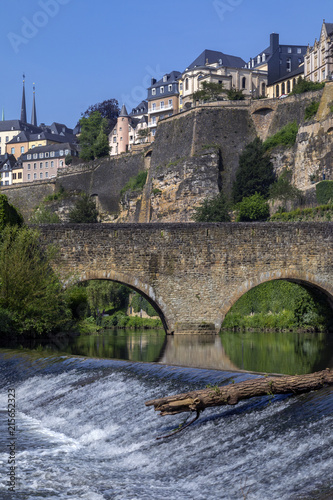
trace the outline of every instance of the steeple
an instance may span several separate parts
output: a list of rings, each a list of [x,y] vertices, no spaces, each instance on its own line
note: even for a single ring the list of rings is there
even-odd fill
[[[125,104],[123,104],[119,115],[121,117],[127,117],[129,116],[127,112],[127,110]]]
[[[27,123],[26,108],[25,91],[25,74],[23,74],[23,90],[22,97],[21,112],[21,116],[20,120],[25,123]]]
[[[3,109],[2,107],[2,121],[6,120],[5,119],[4,107]]]
[[[37,126],[37,117],[36,112],[35,95],[35,84],[33,84],[33,103],[32,108],[31,123],[32,125]]]

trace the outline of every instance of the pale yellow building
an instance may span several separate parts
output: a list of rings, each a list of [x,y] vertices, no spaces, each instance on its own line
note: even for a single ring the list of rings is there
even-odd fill
[[[326,23],[324,19],[322,26],[321,32],[319,40],[316,39],[312,47],[308,46],[304,61],[304,70],[305,78],[314,82],[321,82],[329,80],[333,78],[333,23]]]

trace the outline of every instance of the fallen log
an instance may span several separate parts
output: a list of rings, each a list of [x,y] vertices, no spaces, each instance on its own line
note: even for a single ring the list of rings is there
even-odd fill
[[[154,406],[155,411],[159,411],[161,416],[168,415],[172,415],[184,412],[197,412],[197,415],[206,408],[215,406],[230,405],[234,405],[242,400],[260,396],[280,394],[300,394],[320,389],[326,386],[333,385],[333,370],[328,369],[317,372],[303,375],[272,377],[266,376],[220,387],[216,386],[204,389],[162,398],[151,400],[145,402],[146,406]]]

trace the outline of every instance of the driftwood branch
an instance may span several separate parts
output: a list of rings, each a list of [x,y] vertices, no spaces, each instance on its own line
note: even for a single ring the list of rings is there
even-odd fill
[[[155,411],[159,411],[161,416],[168,415],[172,415],[184,412],[199,412],[209,407],[227,405],[234,405],[244,399],[268,395],[283,394],[300,394],[320,389],[326,386],[333,385],[333,370],[327,369],[322,371],[304,375],[272,377],[265,377],[253,379],[238,383],[219,387],[217,386],[205,389],[152,400],[145,402],[146,406],[154,406]]]

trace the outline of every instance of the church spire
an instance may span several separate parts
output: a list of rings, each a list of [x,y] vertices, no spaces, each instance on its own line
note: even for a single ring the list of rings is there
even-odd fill
[[[26,108],[25,91],[25,74],[23,74],[23,91],[22,96],[21,113],[21,118],[20,118],[22,122],[27,123]]]
[[[35,95],[35,84],[33,84],[33,104],[32,108],[31,123],[32,125],[37,126],[37,117],[36,112]]]

